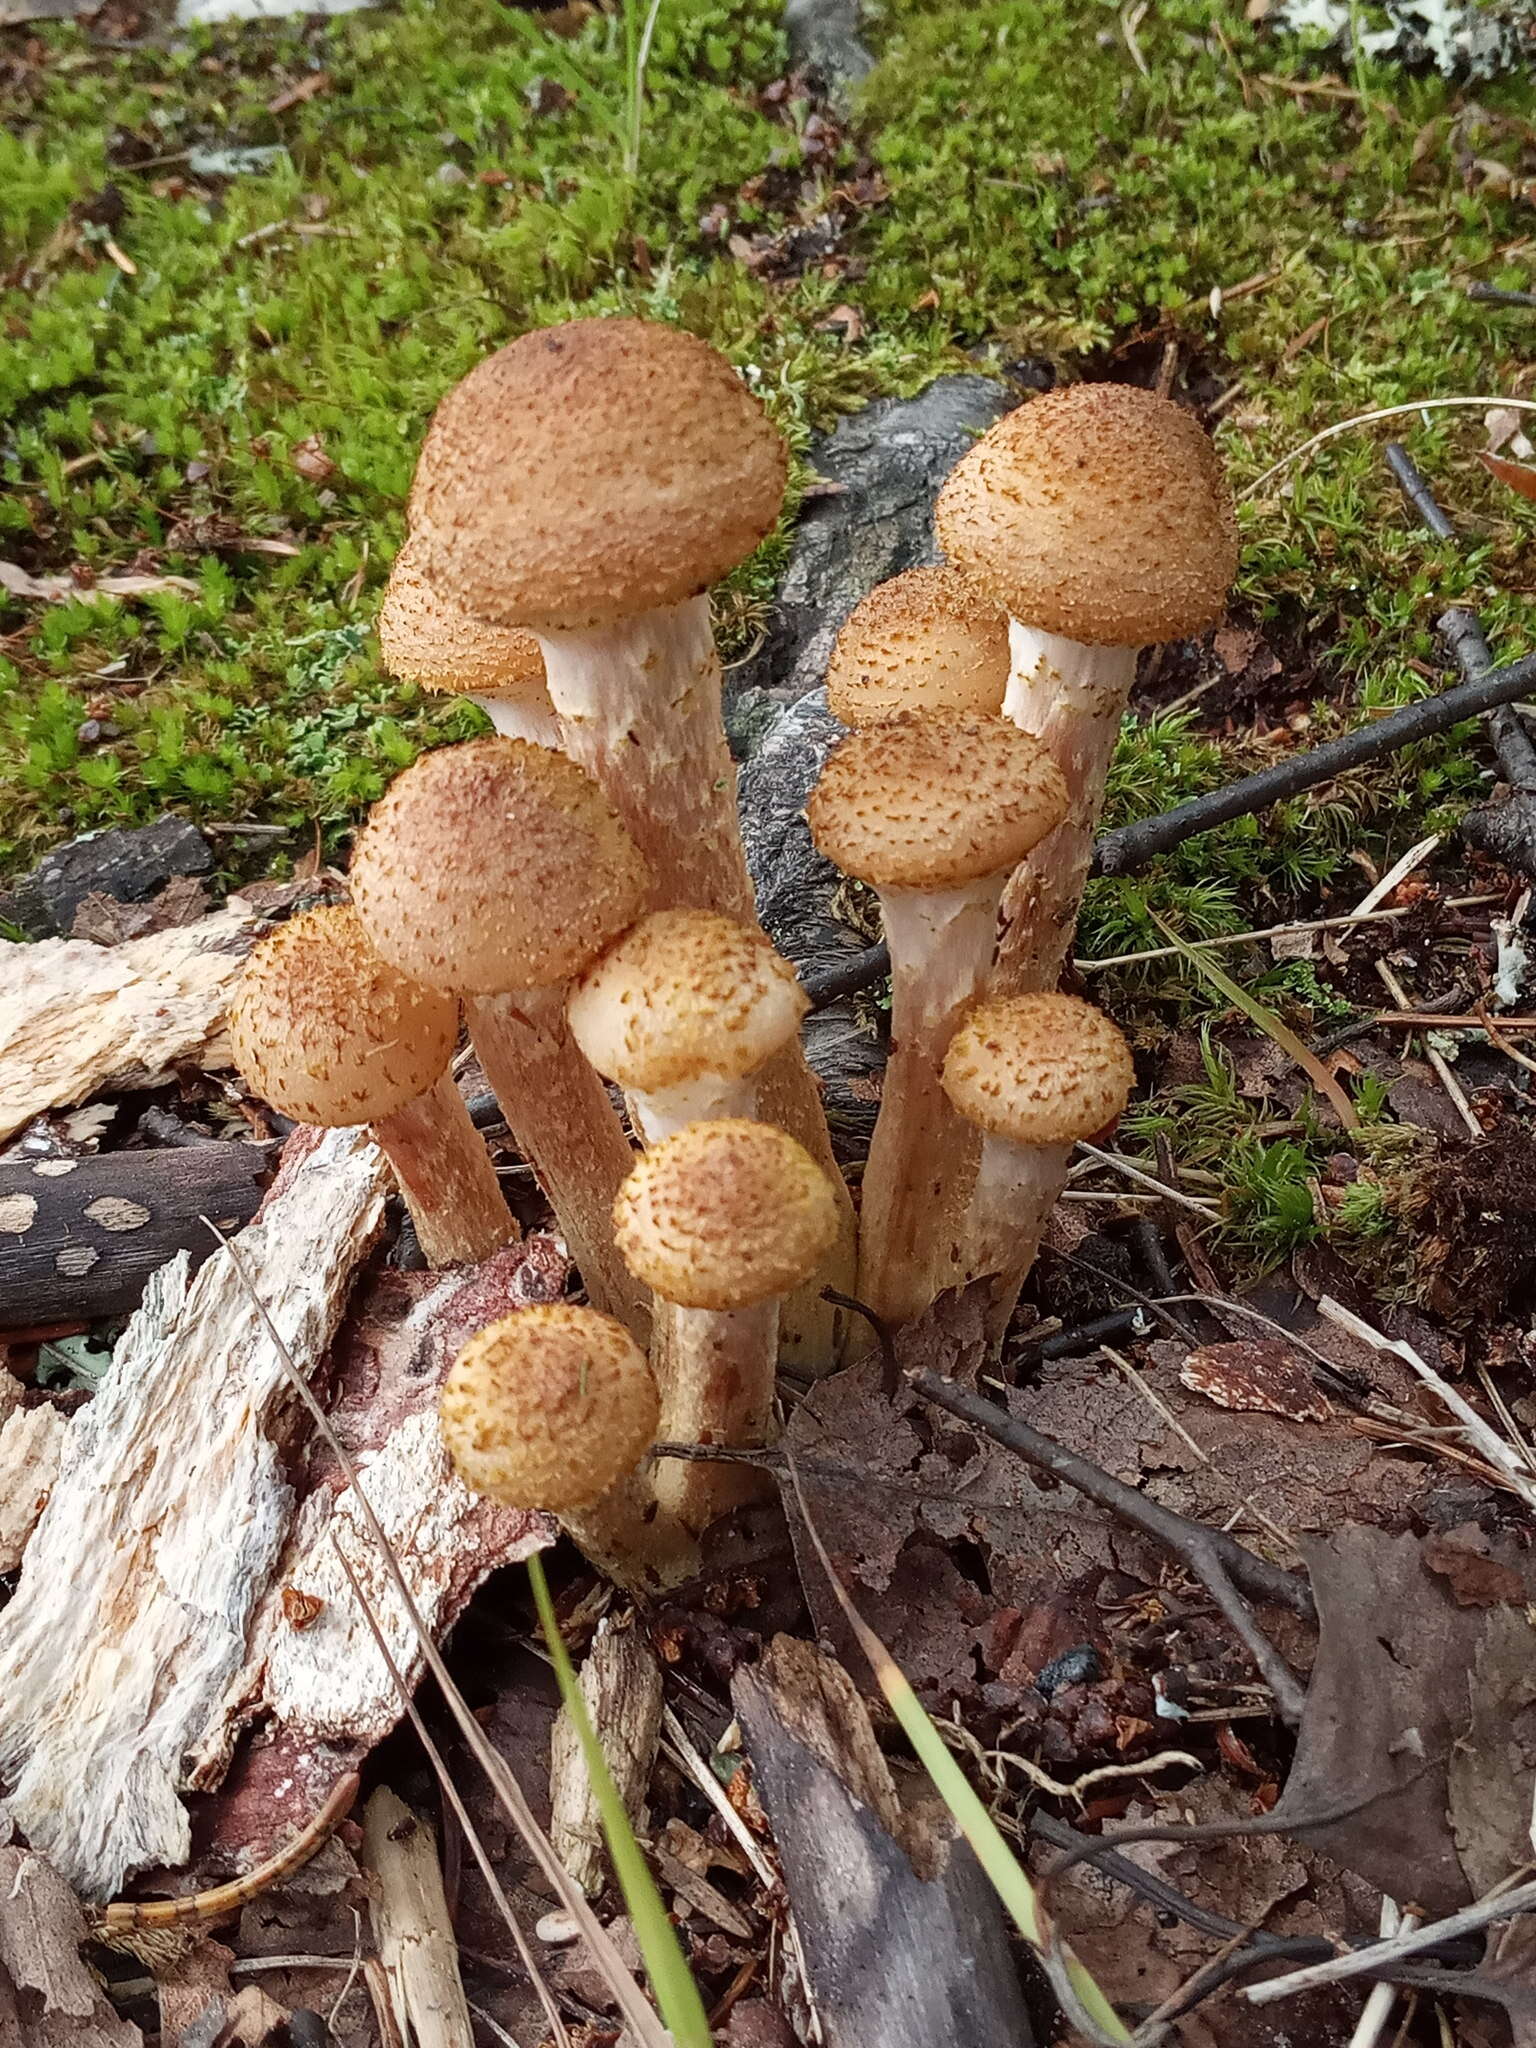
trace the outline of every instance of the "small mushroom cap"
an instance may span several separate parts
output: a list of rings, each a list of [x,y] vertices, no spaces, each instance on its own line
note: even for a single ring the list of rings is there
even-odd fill
[[[1195,635],[1219,618],[1238,563],[1233,507],[1219,459],[1208,435],[1183,407],[1134,387],[1095,382],[1050,393],[1006,415],[962,458],[940,492],[935,523],[944,551],[976,576],[1019,621],[1088,645],[1140,646]]]
[[[558,1304],[530,1306],[482,1329],[459,1352],[440,1394],[439,1414],[444,1445],[462,1481],[473,1490],[522,1509],[572,1512],[589,1508],[638,1465],[656,1438],[660,1411],[656,1385],[644,1352],[621,1323],[586,1307]]]
[[[690,333],[652,322],[604,317],[532,331],[484,360],[441,400],[423,448],[410,501],[428,578],[480,618],[547,631],[587,629],[683,601],[707,589],[750,553],[778,519],[788,462],[783,438],[726,359]]]
[[[494,737],[429,752],[398,777],[374,809],[354,855],[350,877],[358,912],[374,946],[404,972],[432,986],[470,993],[499,993],[560,983],[581,970],[641,913],[650,885],[648,867],[619,819],[589,777],[565,756],[520,740]]]
[[[906,715],[943,718],[1000,715],[1010,667],[1008,614],[962,569],[947,565],[913,569],[875,587],[856,607],[837,638],[826,674],[828,706],[845,725],[858,726]]]
[[[621,1189],[613,1211],[617,1246],[633,1273],[666,1300],[690,1309],[723,1310],[747,1307],[788,1292],[813,1274],[835,1241],[839,1226],[838,1203],[828,1178],[800,1144],[777,1126],[737,1118],[693,1123],[641,1157]]]
[[[778,953],[763,933],[730,917],[695,909],[668,909],[642,919],[586,972],[571,994],[567,1011],[576,1040],[593,1067],[625,1089],[648,1093],[709,1076],[735,1080],[753,1073],[795,1036],[808,1004],[791,963]]]
[[[999,717],[949,722],[909,719],[856,729],[830,756],[806,808],[811,831],[818,849],[845,872],[876,886],[937,892],[1009,870],[1063,820],[1069,803],[1062,775],[1040,740]]]
[[[391,1115],[433,1087],[452,1057],[460,1023],[457,1000],[409,979],[375,953],[354,910],[345,906],[319,909],[298,916],[261,942],[247,963],[228,1018],[236,1065],[253,1088],[284,1115],[329,1128],[374,1122]]]
[[[390,675],[436,691],[547,702],[543,655],[536,637],[526,630],[495,625],[476,619],[429,584],[421,570],[419,542],[408,540],[395,559],[376,622],[384,667]]]
[[[1072,1144],[1110,1125],[1125,1110],[1135,1078],[1130,1050],[1116,1026],[1090,1003],[1065,994],[1033,994],[981,1003],[972,1010],[952,1040],[943,1067],[941,1082],[956,1111],[988,1132],[1027,1145]]]

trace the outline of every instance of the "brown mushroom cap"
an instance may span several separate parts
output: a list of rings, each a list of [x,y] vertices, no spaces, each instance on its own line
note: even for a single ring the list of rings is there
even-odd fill
[[[666,1300],[691,1309],[724,1310],[747,1307],[785,1293],[811,1276],[835,1241],[839,1225],[838,1204],[829,1180],[804,1148],[779,1127],[737,1118],[691,1124],[641,1158],[622,1187],[613,1212],[617,1246],[632,1272]]]
[[[746,557],[776,522],[783,496],[787,458],[783,439],[729,363],[706,343],[684,331],[636,319],[603,317],[532,331],[479,363],[440,403],[422,450],[410,504],[428,578],[478,617],[548,631],[588,629],[681,601],[704,591]]]
[[[910,719],[857,729],[831,754],[806,807],[816,846],[843,871],[874,885],[937,891],[1008,871],[1059,823],[1066,813],[1069,798],[1059,769],[1039,740],[1000,717],[949,722]]]
[[[858,726],[906,715],[945,718],[1000,715],[1010,667],[1007,612],[963,570],[947,565],[912,569],[875,587],[856,607],[837,638],[826,674],[828,706],[845,725]]]
[[[375,807],[354,855],[350,877],[358,912],[375,947],[403,971],[432,986],[470,993],[495,993],[558,983],[578,972],[641,912],[651,883],[645,861],[595,784],[567,757],[520,740],[492,737],[430,752],[399,776]]]
[[[1237,537],[1231,499],[1214,445],[1195,419],[1179,405],[1132,386],[1094,383],[1052,392],[1006,415],[962,458],[940,492],[935,525],[943,548],[1027,625],[1090,645],[1139,646],[1197,634],[1219,618],[1237,566]]]
[[[955,1110],[988,1132],[1027,1145],[1071,1144],[1103,1129],[1123,1113],[1136,1077],[1130,1051],[1122,1034],[1102,1012],[1081,999],[1061,994],[1031,994],[977,1004],[950,1043],[941,1078]]]
[[[559,1304],[530,1306],[480,1330],[461,1350],[442,1388],[439,1409],[443,1442],[460,1477],[469,1488],[516,1507],[569,1513],[590,1507],[639,1464],[655,1439],[660,1414],[658,1392],[644,1352],[622,1324],[589,1308]]]
[[[418,984],[384,961],[370,945],[352,908],[332,906],[301,914],[262,941],[248,960],[228,1018],[236,1065],[251,1085],[280,1113],[330,1128],[380,1121],[422,1095],[439,1079],[452,1056],[459,1029],[459,1008],[455,998]]]
[[[409,539],[395,558],[376,622],[383,664],[388,674],[432,690],[461,694],[547,701],[543,655],[535,635],[522,629],[498,626],[477,619],[432,587],[422,572],[420,543]]]
[[[708,1076],[737,1079],[753,1073],[795,1036],[808,1004],[793,967],[759,930],[704,909],[668,909],[642,919],[587,971],[569,998],[568,1014],[575,1037],[592,1066],[627,1090],[649,1093]]]

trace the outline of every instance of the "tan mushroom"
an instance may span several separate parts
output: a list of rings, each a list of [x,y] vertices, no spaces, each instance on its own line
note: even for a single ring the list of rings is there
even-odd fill
[[[532,331],[484,360],[441,400],[422,451],[411,498],[413,532],[428,579],[476,617],[537,634],[565,748],[601,786],[653,868],[652,908],[700,907],[753,922],[755,906],[735,809],[736,775],[721,717],[721,668],[710,625],[708,591],[770,532],[780,511],[788,462],[784,440],[728,361],[696,336],[655,322],[605,317]],[[836,1175],[820,1094],[797,1043],[778,1056],[761,1078],[766,1109]],[[833,1315],[819,1305],[794,1317],[793,1337],[809,1362],[830,1355]],[[853,1216],[845,1189],[839,1254],[826,1278],[845,1289],[852,1279]]]
[[[521,628],[494,625],[478,619],[431,586],[421,569],[419,543],[409,539],[395,559],[376,622],[384,668],[392,676],[435,691],[464,696],[481,706],[499,733],[556,749],[561,745],[559,726],[546,687],[542,653],[535,635]]]
[[[999,1342],[1065,1181],[1074,1145],[1111,1125],[1123,1113],[1136,1077],[1129,1048],[1115,1025],[1091,1004],[1065,994],[1037,993],[979,1003],[956,1031],[943,1065],[943,1088],[956,1111],[985,1133],[968,1213],[966,1272],[955,1278],[998,1275],[993,1327]]]
[[[966,1154],[964,1134],[940,1087],[939,1070],[955,1026],[986,981],[991,966],[997,911],[1005,880],[1017,862],[1059,824],[1067,806],[1062,777],[1040,743],[1004,719],[909,720],[858,729],[833,752],[806,809],[815,844],[838,866],[877,889],[892,960],[891,1050],[862,1192],[858,1295],[879,1317],[897,1324],[920,1314],[936,1293],[963,1187],[956,1178]]]
[[[803,1147],[777,1126],[739,1118],[689,1124],[640,1159],[620,1193],[614,1216],[616,1242],[631,1268],[657,1295],[657,1321],[667,1320],[669,1382],[663,1389],[663,1434],[667,1439],[754,1448],[768,1439],[774,1393],[780,1300],[816,1270],[837,1235],[839,1209],[830,1182]],[[764,1489],[763,1476],[749,1468],[677,1461],[664,1465],[657,1479],[658,1497],[695,1530]]]
[[[640,912],[650,884],[646,864],[611,808],[583,771],[561,754],[499,736],[428,753],[397,779],[373,812],[354,855],[351,878],[358,912],[376,948],[413,978],[463,995],[472,1043],[518,1147],[539,1176],[594,1305],[621,1317],[642,1339],[648,1335],[648,1308],[611,1241],[611,1206],[631,1163],[631,1148],[603,1084],[579,1051],[565,1020],[566,985]]]
[[[1238,558],[1231,498],[1212,441],[1187,410],[1136,387],[1087,383],[1049,394],[1006,415],[962,459],[940,492],[935,521],[941,545],[1011,613],[1012,655],[1004,714],[1043,740],[1063,771],[1071,801],[1069,816],[1009,889],[994,986],[999,994],[1053,987],[1069,950],[1111,757],[1142,646],[1198,634],[1220,617]]]
[[[478,1262],[518,1235],[487,1152],[448,1070],[460,1030],[457,1000],[409,979],[374,952],[353,909],[333,906],[300,915],[265,939],[250,956],[231,1009],[229,1027],[236,1064],[248,1083],[285,1116],[326,1127],[366,1124],[392,1167],[412,1217],[423,1253],[433,1266]]]
[[[1009,674],[1009,622],[1005,609],[962,569],[944,565],[912,569],[875,587],[856,607],[836,639],[826,676],[829,709],[845,725],[854,727],[907,715],[946,718],[999,715]]]
[[[477,1332],[456,1358],[439,1397],[443,1442],[460,1477],[470,1489],[517,1508],[552,1512],[593,1563],[616,1582],[640,1593],[655,1594],[689,1577],[698,1567],[693,1539],[658,1505],[649,1477],[640,1469],[656,1436],[660,1403],[645,1355],[623,1324],[587,1308],[561,1304],[530,1306]]]

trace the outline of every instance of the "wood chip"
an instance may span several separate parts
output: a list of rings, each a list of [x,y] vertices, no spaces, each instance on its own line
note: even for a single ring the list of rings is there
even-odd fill
[[[646,1640],[635,1630],[610,1630],[596,1638],[580,1674],[580,1689],[624,1807],[638,1834],[647,1831],[646,1797],[659,1737],[663,1696],[660,1668]],[[563,1707],[553,1727],[551,1751],[551,1838],[560,1861],[589,1895],[598,1893],[606,1880],[607,1865],[599,1816],[574,1723]]]
[[[1329,1402],[1316,1386],[1305,1364],[1290,1347],[1276,1340],[1246,1339],[1203,1346],[1190,1352],[1179,1369],[1179,1379],[1187,1387],[1225,1409],[1274,1413],[1299,1421],[1325,1421],[1331,1411]]]
[[[42,1406],[30,1409],[15,1409],[0,1426],[0,1573],[14,1572],[21,1564],[25,1546],[46,1506],[55,1482],[71,1424],[53,1407]]]

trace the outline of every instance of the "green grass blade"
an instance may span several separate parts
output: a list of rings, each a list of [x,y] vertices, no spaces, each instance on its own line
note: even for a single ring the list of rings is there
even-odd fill
[[[575,1727],[599,1813],[612,1864],[627,1906],[661,2016],[679,2048],[711,2048],[712,2038],[703,2003],[658,1889],[642,1853],[610,1773],[560,1632],[540,1557],[535,1552],[525,1563],[563,1704]]]

